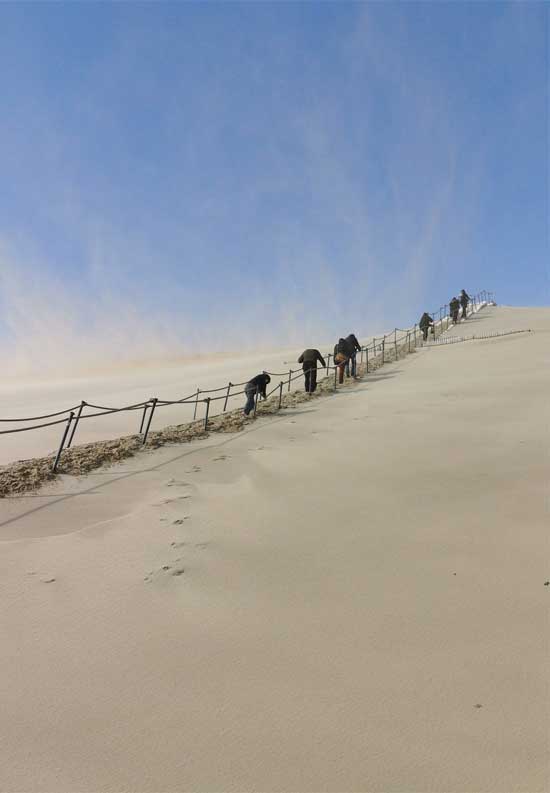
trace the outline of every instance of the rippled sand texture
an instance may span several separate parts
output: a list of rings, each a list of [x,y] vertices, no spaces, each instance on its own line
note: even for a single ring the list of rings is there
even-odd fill
[[[169,444],[78,476],[65,474],[36,493],[9,495],[0,501],[0,788],[5,793],[156,791],[367,791],[504,793],[548,791],[548,610],[550,591],[547,535],[549,310],[490,308],[471,321],[471,333],[531,327],[534,333],[425,349],[388,365],[330,398],[299,401],[276,414],[183,444]]]

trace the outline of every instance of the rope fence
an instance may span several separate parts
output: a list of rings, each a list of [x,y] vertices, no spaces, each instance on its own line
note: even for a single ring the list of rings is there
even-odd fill
[[[206,431],[211,415],[211,404],[224,400],[221,414],[227,411],[229,399],[245,395],[248,381],[241,383],[230,382],[226,385],[210,389],[199,389],[185,397],[174,400],[152,397],[142,402],[120,407],[101,406],[83,400],[78,404],[64,410],[33,417],[0,419],[0,423],[28,423],[61,416],[58,420],[0,431],[0,435],[39,430],[51,426],[65,424],[52,471],[56,472],[64,449],[71,448],[78,425],[82,421],[123,412],[141,411],[139,433],[142,437],[142,445],[146,444],[153,417],[156,411],[165,407],[177,405],[190,405],[193,409],[193,421],[197,419],[198,405],[203,404],[206,410],[202,420]],[[433,321],[431,328],[432,340],[424,340],[424,334],[417,324],[407,329],[396,328],[383,336],[372,338],[371,342],[358,350],[355,357],[365,367],[364,371],[368,374],[386,363],[396,360],[425,345],[452,343],[468,340],[462,337],[441,337],[453,323],[449,311],[449,305],[444,305],[430,315]],[[317,366],[309,370],[291,368],[284,372],[266,372],[272,378],[281,378],[277,384],[266,394],[266,398],[278,392],[280,409],[284,388],[289,392],[294,382],[317,370]],[[470,299],[465,316],[475,313],[482,307],[494,303],[493,293],[484,290]],[[338,388],[338,373],[347,363],[334,363],[334,355],[328,352],[324,357],[326,364],[326,377],[334,370],[334,390]],[[467,338],[488,338],[504,334],[495,333]],[[256,390],[254,409],[255,417],[259,396]],[[84,412],[87,408],[95,412]]]
[[[429,341],[427,346],[431,347],[434,346],[440,346],[459,343],[474,340],[481,340],[507,336],[523,333],[531,333],[532,329],[519,329],[515,330],[502,332],[496,332],[485,334],[477,334],[465,337],[451,337],[439,338]]]

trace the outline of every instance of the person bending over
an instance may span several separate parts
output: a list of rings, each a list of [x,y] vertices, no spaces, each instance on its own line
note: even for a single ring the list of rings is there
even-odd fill
[[[361,350],[361,346],[358,341],[354,333],[348,335],[345,340],[348,346],[349,356],[346,366],[346,375],[350,377],[350,366],[351,368],[351,376],[356,378],[356,353]]]
[[[266,388],[272,378],[264,371],[253,378],[245,385],[245,392],[247,399],[244,410],[244,415],[247,416],[254,410],[256,395],[257,394],[266,400]]]
[[[335,364],[338,368],[338,382],[343,384],[345,367],[349,357],[349,348],[348,344],[344,338],[340,338],[334,349],[334,360]]]
[[[301,363],[304,372],[305,390],[308,393],[312,393],[316,390],[317,384],[317,362],[319,362],[324,369],[326,365],[325,361],[318,349],[311,349],[307,348],[298,359],[298,363]]]

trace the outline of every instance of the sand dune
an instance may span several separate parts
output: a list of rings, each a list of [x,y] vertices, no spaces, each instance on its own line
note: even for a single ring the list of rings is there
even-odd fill
[[[112,407],[120,407],[140,403],[152,397],[168,400],[176,400],[194,395],[198,387],[203,390],[225,387],[229,383],[243,383],[262,370],[286,374],[290,368],[298,369],[297,358],[303,349],[292,348],[242,354],[233,353],[205,355],[168,364],[149,362],[141,366],[128,367],[115,371],[111,368],[102,373],[96,372],[86,377],[69,377],[70,366],[66,378],[28,380],[17,378],[4,380],[0,385],[0,418],[41,416],[77,407],[83,399],[90,404]],[[29,432],[0,435],[0,465],[47,455],[57,450],[64,428],[61,424]],[[77,444],[91,443],[133,434],[139,430],[142,411],[114,413],[80,422],[75,440]],[[194,404],[158,407],[151,426],[154,430],[191,421],[195,416]],[[243,395],[228,398],[228,410],[243,407]],[[316,346],[324,352],[331,351],[334,344],[309,341],[304,346]],[[222,412],[223,400],[211,404],[211,414]],[[26,425],[0,423],[0,429],[4,430]],[[196,417],[204,416],[205,406],[199,402]],[[301,390],[302,382],[294,382],[291,390]],[[371,343],[372,338],[360,337],[363,344]]]
[[[187,446],[165,447],[85,477],[66,477],[36,495],[0,500],[0,626],[3,638],[0,654],[1,791],[404,791],[490,792],[547,790],[548,656],[547,612],[549,592],[546,501],[550,310],[490,308],[471,321],[477,332],[531,327],[535,333],[426,349],[375,372],[364,384],[257,421],[236,435],[212,435]]]

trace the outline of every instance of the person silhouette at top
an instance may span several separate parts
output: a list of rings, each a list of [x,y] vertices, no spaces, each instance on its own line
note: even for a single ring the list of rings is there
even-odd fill
[[[424,341],[428,339],[429,328],[434,326],[434,321],[430,315],[425,311],[419,322],[419,327],[423,334]]]
[[[459,300],[462,308],[462,315],[463,319],[467,319],[467,309],[470,299],[469,295],[462,288]]]
[[[454,324],[458,324],[458,316],[460,307],[460,303],[458,299],[454,296],[449,303],[449,307],[451,315],[452,321]]]

